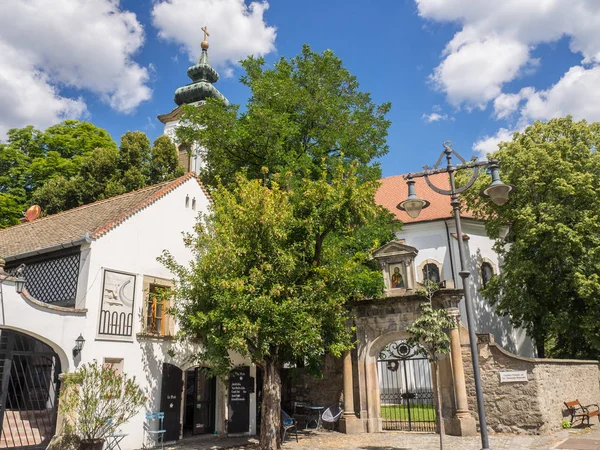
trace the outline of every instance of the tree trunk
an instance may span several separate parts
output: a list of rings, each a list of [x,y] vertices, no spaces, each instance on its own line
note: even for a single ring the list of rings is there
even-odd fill
[[[440,450],[443,450],[443,446],[444,424],[442,414],[441,392],[439,387],[440,381],[440,377],[438,360],[433,363],[436,376],[436,381],[435,385],[437,404],[436,413],[438,422],[438,426],[440,438]]]
[[[280,410],[281,404],[281,380],[279,362],[277,358],[266,358],[264,368],[263,391],[261,418],[261,427],[259,448],[262,450],[272,450],[281,448],[280,422],[281,418]]]

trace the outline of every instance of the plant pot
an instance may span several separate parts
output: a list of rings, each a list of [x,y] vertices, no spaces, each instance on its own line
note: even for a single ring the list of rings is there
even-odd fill
[[[93,439],[91,440],[81,440],[79,446],[79,450],[102,450],[104,445],[104,439]]]

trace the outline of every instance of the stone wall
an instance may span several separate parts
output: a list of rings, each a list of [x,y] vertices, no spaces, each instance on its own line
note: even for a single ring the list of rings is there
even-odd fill
[[[490,430],[497,432],[536,434],[542,433],[560,428],[563,417],[567,416],[563,402],[578,399],[584,404],[600,402],[599,362],[595,361],[525,358],[514,355],[504,350],[495,343],[492,335],[478,335],[478,348],[487,424]],[[468,333],[463,329],[461,334],[462,348],[462,352],[469,399],[469,407],[477,418],[477,407],[470,350],[468,343]],[[500,382],[500,373],[504,371],[527,371],[528,382]]]
[[[343,382],[343,360],[328,354],[324,358],[321,378],[317,378],[307,373],[304,368],[284,369],[282,375],[282,404],[291,411],[292,409],[292,402],[305,402],[314,405],[318,405],[328,407],[342,400]]]

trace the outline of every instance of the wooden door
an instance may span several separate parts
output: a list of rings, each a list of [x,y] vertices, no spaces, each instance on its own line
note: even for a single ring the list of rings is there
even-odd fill
[[[164,428],[166,431],[164,437],[164,441],[175,441],[179,439],[180,435],[180,422],[181,402],[183,387],[183,375],[182,370],[175,366],[167,363],[163,363],[161,398],[161,411],[165,413],[164,420]]]

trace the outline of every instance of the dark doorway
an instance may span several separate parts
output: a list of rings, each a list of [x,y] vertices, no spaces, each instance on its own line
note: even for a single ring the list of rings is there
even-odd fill
[[[435,432],[436,428],[436,417],[430,363],[425,357],[415,352],[415,348],[410,346],[403,341],[397,341],[390,344],[380,353],[377,366],[379,381],[381,408],[382,426],[384,430]]]
[[[177,441],[180,437],[180,425],[181,403],[183,384],[183,373],[181,369],[171,364],[163,363],[161,398],[161,411],[165,412],[164,421],[164,428],[165,430],[164,441]]]
[[[59,389],[59,375],[61,371],[61,365],[57,354],[46,344],[31,336],[12,330],[0,329],[0,377],[1,381],[0,398],[0,448],[12,448],[45,449],[55,432],[57,412],[57,400]]]
[[[212,433],[215,431],[215,410],[216,388],[216,378],[207,376],[205,368],[196,368],[187,371],[185,376],[184,423],[184,436]]]

